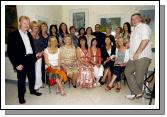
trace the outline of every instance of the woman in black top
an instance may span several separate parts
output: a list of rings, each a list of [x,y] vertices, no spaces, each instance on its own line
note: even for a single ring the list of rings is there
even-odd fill
[[[100,81],[101,85],[103,85],[106,81],[107,77],[109,80],[111,76],[111,72],[113,68],[114,64],[114,59],[116,47],[111,44],[111,40],[110,36],[106,36],[105,41],[105,45],[102,49],[101,52],[102,50],[102,56],[103,60],[102,61],[104,68],[104,73],[103,77]]]
[[[41,39],[42,37],[42,44],[44,49],[47,48],[48,44],[49,37],[48,30],[48,26],[46,22],[42,22],[44,23],[41,23],[40,28],[41,30],[39,34],[40,36]],[[46,87],[45,86],[46,81],[45,80],[45,65],[44,56],[42,56],[42,81],[43,83],[42,88]]]
[[[58,29],[56,24],[52,24],[50,27],[49,31],[50,35],[51,36],[55,36],[55,38],[56,38],[58,43],[58,47],[60,47],[61,44],[62,46],[62,41],[58,32]]]

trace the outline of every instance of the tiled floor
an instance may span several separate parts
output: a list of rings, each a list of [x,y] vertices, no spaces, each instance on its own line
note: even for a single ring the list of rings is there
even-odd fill
[[[108,92],[104,90],[104,86],[91,89],[87,89],[73,88],[74,87],[69,88],[67,84],[63,86],[67,95],[63,97],[60,94],[56,95],[55,87],[52,87],[52,91],[50,94],[47,86],[46,88],[40,89],[40,91],[42,94],[43,95],[38,97],[36,96],[30,95],[29,92],[28,85],[26,88],[26,93],[25,97],[26,101],[26,105],[148,105],[149,101],[148,99],[143,98],[131,100],[126,99],[124,95],[129,94],[129,90],[127,86],[122,85],[122,88],[120,92],[119,93],[115,92],[115,89],[112,89],[112,90]],[[5,88],[6,93],[5,96],[6,101],[6,105],[18,105],[17,90],[17,86],[16,82],[6,81]],[[152,104],[154,104],[154,99]]]

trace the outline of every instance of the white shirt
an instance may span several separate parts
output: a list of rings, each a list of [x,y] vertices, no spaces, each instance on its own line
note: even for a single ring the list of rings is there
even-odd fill
[[[132,31],[130,39],[130,50],[129,48],[130,52],[130,59],[133,60],[133,57],[138,48],[139,47],[142,40],[148,39],[149,41],[147,45],[140,55],[139,54],[139,59],[144,57],[152,59],[151,43],[151,30],[150,28],[147,24],[142,23],[138,24],[136,27],[132,27]]]
[[[25,46],[26,52],[26,54],[33,54],[33,52],[30,42],[27,32],[23,32],[23,31],[19,29],[19,32],[22,38],[23,42]]]
[[[53,54],[49,53],[47,47],[44,51],[48,56],[48,60],[51,65],[54,66],[58,66],[58,61],[59,57],[58,59],[59,52],[59,50],[58,48],[58,52],[57,52]]]

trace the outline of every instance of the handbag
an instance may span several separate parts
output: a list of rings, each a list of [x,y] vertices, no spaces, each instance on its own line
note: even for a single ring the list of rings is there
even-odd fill
[[[48,81],[49,85],[52,86],[56,84],[56,79],[54,78],[49,78]]]

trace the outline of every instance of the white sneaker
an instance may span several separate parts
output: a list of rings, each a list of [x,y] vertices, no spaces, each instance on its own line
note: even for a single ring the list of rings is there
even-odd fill
[[[128,99],[132,99],[131,100],[135,98],[135,95],[128,95],[124,96]]]

